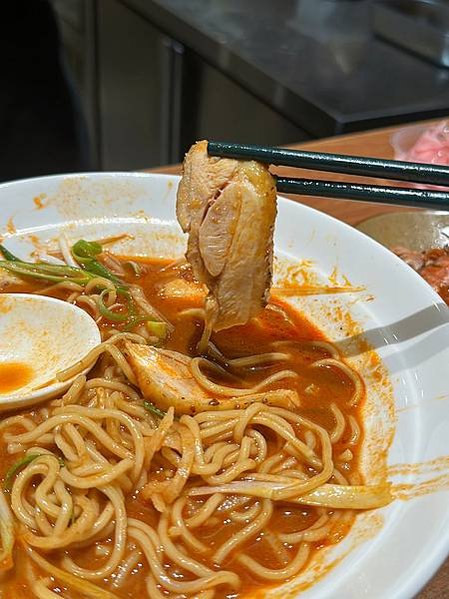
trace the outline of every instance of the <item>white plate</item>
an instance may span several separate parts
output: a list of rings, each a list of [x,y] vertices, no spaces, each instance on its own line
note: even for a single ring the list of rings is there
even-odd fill
[[[354,285],[365,287],[363,292],[335,295],[308,296],[292,300],[336,342],[349,348],[352,363],[361,370],[368,386],[367,439],[364,455],[365,470],[375,483],[381,459],[372,457],[382,448],[382,440],[392,429],[389,386],[375,377],[380,368],[371,362],[369,352],[362,352],[356,323],[366,331],[366,337],[376,349],[390,373],[396,408],[396,433],[387,457],[390,464],[422,463],[449,454],[449,403],[446,399],[449,395],[449,320],[447,307],[423,280],[386,249],[354,229],[317,211],[281,198],[276,230],[277,277],[281,276],[286,264],[306,259],[312,261],[307,270],[325,283],[336,266],[340,281],[344,273]],[[119,232],[133,233],[136,237],[119,243],[116,252],[178,257],[183,251],[185,241],[174,221],[174,206],[177,178],[170,176],[114,173],[48,177],[14,182],[0,186],[0,232],[10,250],[24,257],[40,242],[55,239],[62,227],[72,239],[101,237]],[[356,526],[342,543],[325,551],[312,569],[281,591],[267,593],[269,597],[296,597],[301,585],[325,572],[328,564],[338,563],[301,594],[303,598],[410,598],[425,584],[449,552],[449,494],[442,490],[406,502],[397,501],[385,509],[359,516]],[[417,482],[416,474],[405,477],[405,482]]]

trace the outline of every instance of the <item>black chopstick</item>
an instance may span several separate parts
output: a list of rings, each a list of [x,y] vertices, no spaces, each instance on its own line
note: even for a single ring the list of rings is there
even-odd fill
[[[449,193],[446,192],[396,187],[386,187],[382,186],[319,180],[301,179],[276,177],[276,187],[279,192],[309,196],[317,196],[397,205],[401,205],[431,209],[444,209],[449,210]]]
[[[208,153],[212,156],[217,156],[258,161],[275,165],[289,166],[311,170],[331,172],[412,182],[449,186],[449,167],[430,164],[424,164],[345,155],[321,153],[285,149],[262,146],[208,141]]]

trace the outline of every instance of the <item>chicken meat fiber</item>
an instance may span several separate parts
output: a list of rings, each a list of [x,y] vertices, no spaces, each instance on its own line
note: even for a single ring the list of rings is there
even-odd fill
[[[209,156],[207,152],[207,141],[199,141],[186,154],[183,166],[183,176],[180,182],[177,195],[177,218],[184,232],[188,234],[187,257],[196,278],[207,286],[209,294],[206,300],[206,313],[212,330],[217,331],[246,323],[266,305],[272,278],[273,242],[274,225],[277,211],[275,182],[266,166],[254,161],[243,161]]]
[[[205,411],[244,409],[252,403],[259,402],[269,405],[289,409],[297,408],[299,404],[299,397],[296,391],[288,389],[278,389],[259,392],[247,391],[245,395],[240,395],[236,397],[222,397],[204,388],[196,381],[191,369],[192,358],[178,352],[130,342],[125,343],[125,353],[128,361],[136,377],[139,388],[145,397],[159,408],[165,411],[174,406],[176,414],[193,414]]]

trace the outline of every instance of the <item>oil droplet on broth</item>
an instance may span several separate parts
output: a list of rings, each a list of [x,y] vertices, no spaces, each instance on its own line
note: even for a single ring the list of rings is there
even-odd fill
[[[0,394],[4,394],[21,388],[28,384],[33,376],[33,369],[28,365],[24,363],[14,362],[0,362]]]

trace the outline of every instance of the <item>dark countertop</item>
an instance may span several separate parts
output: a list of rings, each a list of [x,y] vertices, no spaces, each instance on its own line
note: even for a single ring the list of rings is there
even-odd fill
[[[370,16],[370,0],[334,1],[324,0],[131,0],[121,1],[173,38],[184,44],[314,137],[315,137],[449,114],[449,69],[439,68],[374,36]]]

